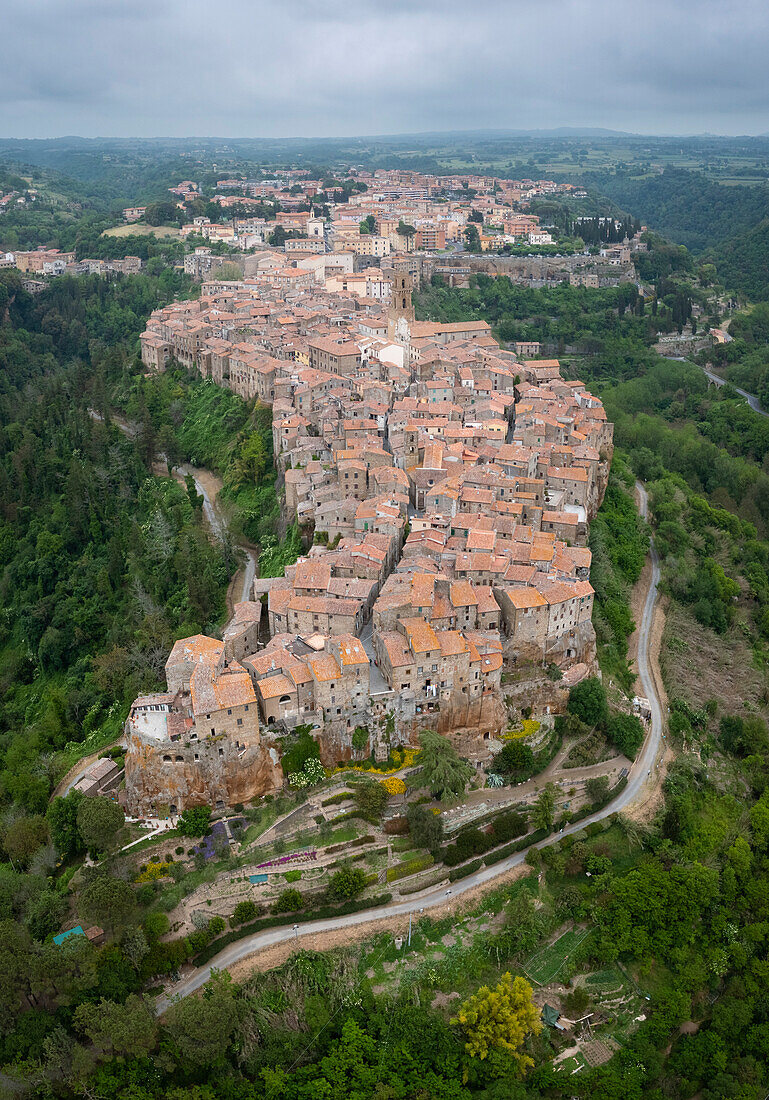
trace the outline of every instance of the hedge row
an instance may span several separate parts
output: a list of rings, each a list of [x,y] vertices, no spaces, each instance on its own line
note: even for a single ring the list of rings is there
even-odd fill
[[[194,957],[195,966],[204,965],[218,954],[224,947],[245,937],[270,928],[284,926],[288,923],[303,923],[321,919],[328,919],[385,905],[392,899],[392,894],[388,893],[367,899],[353,899],[340,906],[321,906],[314,910],[290,914],[288,917],[284,914],[257,920],[232,931],[216,939]]]
[[[318,850],[318,854],[332,854],[339,851],[345,850],[351,847],[355,847],[373,842],[376,838],[372,835],[367,835],[351,841],[335,844]],[[335,819],[335,821],[341,820],[348,815],[343,815],[342,819]]]
[[[340,803],[351,799],[354,797],[354,793],[350,791],[342,791],[322,801],[321,805],[325,807]]]
[[[522,851],[534,844],[543,840],[549,835],[551,830],[547,829],[540,829],[531,833],[519,840],[506,845],[488,854],[484,858],[484,863],[488,866],[496,863],[511,855]]]
[[[394,867],[388,868],[387,873],[387,879],[388,883],[411,875],[427,869],[434,865],[434,858],[431,854],[409,860]]]
[[[483,864],[483,859],[475,859],[469,863],[451,870],[449,874],[449,880],[452,882],[465,877],[478,870]]]

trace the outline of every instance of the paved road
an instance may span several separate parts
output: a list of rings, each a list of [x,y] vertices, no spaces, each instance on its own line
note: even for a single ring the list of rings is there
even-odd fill
[[[735,385],[705,366],[700,366],[703,372],[709,380],[719,387],[729,383],[740,396],[746,399],[751,409],[761,416],[769,417],[769,412],[764,409],[756,396]],[[664,357],[675,361],[694,362],[684,356],[666,356]]]
[[[763,409],[757,397],[738,387],[731,383],[729,383],[736,392],[746,399],[751,409],[760,415],[765,417],[769,417],[769,412]],[[714,382],[719,387],[729,382],[714,372],[705,367],[701,368],[710,381]]]
[[[326,931],[357,926],[371,921],[404,916],[419,910],[428,910],[445,904],[449,896],[455,898],[479,886],[490,883],[524,861],[526,853],[521,852],[454,883],[431,888],[406,900],[330,920],[320,920],[299,924],[295,932],[290,926],[256,933],[226,947],[208,964],[175,986],[172,997],[157,997],[155,1011],[162,1014],[175,997],[183,997],[202,987],[210,978],[212,969],[225,969],[251,954],[277,943]],[[649,648],[653,615],[658,593],[660,574],[658,555],[652,541],[651,551],[652,577],[640,624],[637,665],[641,687],[651,706],[651,721],[645,744],[630,770],[628,784],[615,800],[598,813],[566,827],[560,834],[554,834],[536,847],[543,847],[629,806],[642,792],[654,767],[662,740],[663,724],[662,708],[649,667]],[[648,509],[648,496],[643,486],[637,482],[641,514],[646,517]]]

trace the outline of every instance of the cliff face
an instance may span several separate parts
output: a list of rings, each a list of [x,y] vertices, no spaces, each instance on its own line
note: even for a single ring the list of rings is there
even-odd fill
[[[129,736],[126,758],[126,796],[128,812],[135,816],[152,816],[164,812],[181,812],[190,806],[207,805],[221,809],[240,802],[244,803],[280,788],[283,780],[278,750],[262,743],[241,751],[225,737],[210,738],[200,742],[155,742],[132,732]]]

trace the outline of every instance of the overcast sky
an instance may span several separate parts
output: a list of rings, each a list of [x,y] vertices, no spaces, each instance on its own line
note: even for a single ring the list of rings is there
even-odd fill
[[[760,133],[769,131],[769,2],[763,0],[427,0],[0,0],[0,136],[335,136],[458,129],[599,126],[645,133]]]

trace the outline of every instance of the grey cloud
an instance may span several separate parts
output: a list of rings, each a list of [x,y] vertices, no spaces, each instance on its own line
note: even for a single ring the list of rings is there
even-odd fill
[[[546,0],[488,0],[475,6],[456,0],[218,0],[3,0],[3,32],[0,36],[0,134],[6,136],[204,134],[227,136],[342,135],[461,128],[533,127],[594,125],[649,132],[759,132],[769,129],[769,86],[764,73],[769,41],[769,5],[754,0]]]

